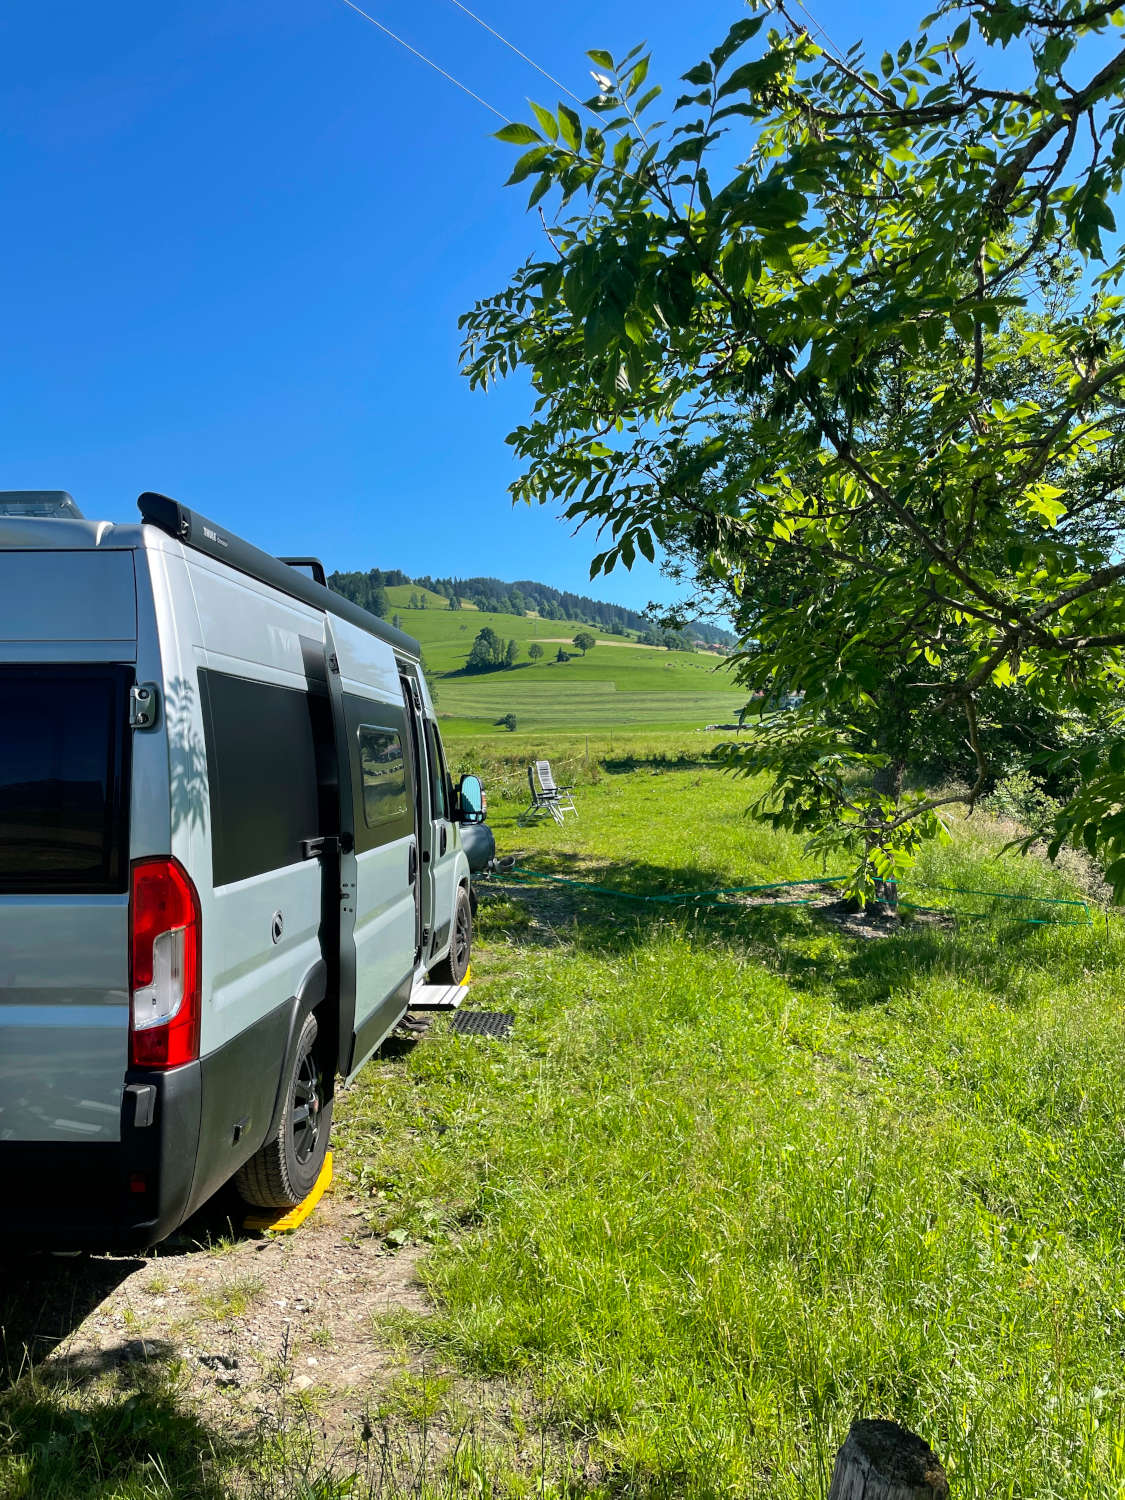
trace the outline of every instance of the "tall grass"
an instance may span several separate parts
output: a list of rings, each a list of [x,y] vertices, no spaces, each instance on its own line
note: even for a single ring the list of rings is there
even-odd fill
[[[516,1011],[515,1041],[506,1047],[445,1036],[369,1079],[345,1116],[343,1152],[376,1229],[399,1227],[435,1244],[425,1271],[440,1310],[413,1333],[431,1357],[503,1386],[550,1421],[560,1459],[542,1484],[561,1493],[580,1456],[584,1488],[597,1495],[821,1495],[835,1449],[854,1415],[890,1415],[920,1430],[940,1452],[960,1496],[1119,1497],[1125,1490],[1125,1135],[1119,1094],[1125,1061],[1121,924],[1037,929],[1002,919],[948,930],[917,927],[880,942],[850,940],[801,909],[683,916],[557,891],[533,928],[521,903],[506,895],[482,904],[478,1002]],[[699,766],[652,775],[652,764],[582,787],[579,822],[518,829],[506,804],[497,815],[500,842],[519,840],[538,868],[596,870],[609,882],[792,878],[808,869],[798,847],[741,818],[746,790]],[[1038,862],[997,856],[1001,838],[976,825],[925,861],[924,876],[947,883],[1066,895],[1063,877]],[[514,1489],[535,1462],[527,1453],[505,1470]]]

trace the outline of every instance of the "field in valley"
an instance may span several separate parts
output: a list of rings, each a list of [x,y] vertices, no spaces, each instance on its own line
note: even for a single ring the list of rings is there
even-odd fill
[[[10,1386],[0,1401],[0,1495],[39,1500],[265,1497],[323,1500],[376,1496],[821,1497],[835,1450],[855,1414],[894,1416],[922,1433],[944,1459],[957,1497],[1118,1500],[1125,1486],[1125,1142],[1119,1087],[1125,1064],[1125,931],[1094,904],[1092,925],[1026,925],[1016,915],[1085,923],[1081,908],[952,893],[944,886],[1074,901],[1084,876],[998,852],[1010,831],[981,815],[956,825],[953,845],[929,851],[905,898],[963,914],[906,920],[897,936],[860,937],[816,905],[646,903],[515,877],[481,894],[471,1004],[514,1013],[509,1042],[456,1037],[440,1019],[423,1038],[391,1045],[338,1105],[336,1189],[310,1252],[237,1238],[147,1261],[72,1336],[101,1319],[100,1361],[46,1357],[33,1377],[8,1348]],[[745,819],[748,792],[705,762],[715,736],[651,734],[585,746],[585,735],[540,741],[576,786],[579,819],[519,827],[522,747],[491,735],[451,741],[451,760],[484,771],[498,843],[525,869],[637,895],[710,890],[816,875],[797,843]],[[31,1291],[9,1267],[6,1296],[36,1308],[44,1272]],[[106,1360],[104,1343],[115,1340],[154,1349],[150,1358]]]
[[[445,733],[507,733],[496,721],[513,712],[519,731],[554,732],[567,729],[582,730],[701,727],[709,723],[733,722],[747,694],[733,685],[724,659],[710,652],[687,653],[637,645],[636,639],[615,637],[571,621],[555,621],[470,610],[450,611],[441,596],[430,594],[424,610],[406,607],[410,596],[427,594],[408,585],[388,588],[392,611],[400,617],[402,628],[420,640],[436,694],[436,704]],[[520,655],[514,668],[481,674],[464,674],[464,664],[477,632],[488,625],[505,642],[516,639]],[[599,641],[584,658],[571,644],[576,633],[587,628]],[[543,648],[544,656],[533,663],[526,651],[536,641]],[[574,654],[566,663],[555,660],[560,646]]]

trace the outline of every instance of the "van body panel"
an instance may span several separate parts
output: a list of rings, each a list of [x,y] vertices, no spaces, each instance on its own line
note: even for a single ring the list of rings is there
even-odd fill
[[[127,1063],[128,1023],[128,896],[26,896],[0,895],[0,1141],[117,1141],[120,1137],[121,1097]]]
[[[131,649],[137,633],[133,554],[128,551],[12,551],[0,551],[0,642],[128,642]]]
[[[189,572],[199,621],[200,644],[215,656],[222,655],[229,659],[227,670],[258,675],[263,668],[289,673],[293,686],[306,686],[301,638],[316,635],[323,641],[324,617],[310,607],[204,559],[191,558]],[[241,668],[232,664],[240,660]]]
[[[309,861],[212,891],[203,912],[206,951],[212,955],[208,966],[209,1002],[204,1004],[208,1039],[200,1051],[205,1054],[222,1046],[297,992],[306,973],[321,957],[319,934],[321,903],[321,871],[316,860]],[[282,931],[279,941],[273,942],[274,920],[280,916]]]
[[[412,975],[415,965],[415,909],[412,888],[407,882],[412,836],[361,855],[357,861],[357,904],[354,933],[357,972],[354,1028],[359,1033],[388,996],[398,992],[404,979]],[[398,1015],[405,1011],[408,996],[403,999]],[[397,1015],[388,1023],[389,1030]]]
[[[196,867],[204,934],[201,1056],[225,1046],[294,995],[305,974],[321,957],[320,939],[322,874],[317,861],[301,859],[298,841],[319,836],[317,774],[306,656],[310,640],[323,652],[323,615],[205,558],[190,557],[187,568],[198,631],[192,682],[179,685],[201,708],[188,730],[186,755],[196,764],[202,751],[205,810],[198,831],[207,831],[190,856]],[[281,819],[298,818],[285,837],[286,852],[273,855],[262,847],[262,822],[271,812]],[[271,803],[264,795],[271,776],[280,778],[280,791]]]
[[[376,697],[395,703],[400,702],[399,669],[394,651],[386,642],[364,633],[345,620],[333,620],[333,636],[339,674],[345,690]]]

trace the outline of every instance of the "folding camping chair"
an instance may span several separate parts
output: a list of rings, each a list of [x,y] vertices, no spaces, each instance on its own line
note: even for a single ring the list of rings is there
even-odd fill
[[[555,782],[549,761],[541,760],[528,766],[528,777],[531,801],[528,807],[520,816],[518,822],[524,823],[538,816],[549,815],[559,824],[564,823],[564,813],[570,811],[579,816],[571,795],[573,786],[558,786]]]

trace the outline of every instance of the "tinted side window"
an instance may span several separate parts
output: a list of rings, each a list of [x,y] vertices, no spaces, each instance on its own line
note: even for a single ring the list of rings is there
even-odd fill
[[[386,825],[399,821],[409,810],[406,764],[400,733],[396,730],[361,724],[358,735],[364,818],[367,829],[381,831]]]
[[[447,797],[447,775],[440,737],[436,726],[431,720],[425,720],[425,732],[431,794],[432,817],[444,819],[451,817]]]
[[[401,706],[346,693],[344,703],[350,743],[355,807],[354,822],[357,853],[361,853],[414,834],[414,775],[405,715]]]
[[[217,887],[299,862],[301,840],[318,836],[320,828],[312,704],[308,693],[201,668],[199,675],[207,755],[211,819],[213,881]]]
[[[11,891],[114,892],[126,890],[128,861],[127,792],[129,749],[127,690],[133,674],[126,668],[94,666],[66,667],[38,666],[0,669],[0,889]]]

